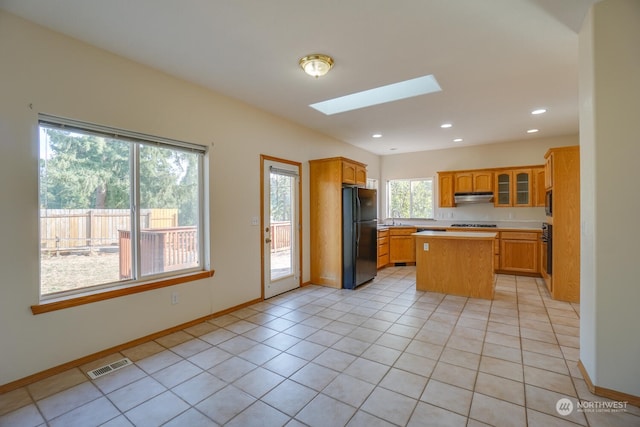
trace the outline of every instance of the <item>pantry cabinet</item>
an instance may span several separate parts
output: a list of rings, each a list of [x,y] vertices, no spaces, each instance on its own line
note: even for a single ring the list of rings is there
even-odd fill
[[[342,185],[346,184],[364,186],[366,182],[366,165],[353,160],[340,157],[323,159],[310,160],[310,256],[311,260],[310,271],[311,283],[338,288],[342,288],[342,252],[343,248],[342,205]]]
[[[551,185],[546,189],[552,191],[553,201],[552,216],[546,218],[546,222],[552,225],[552,231],[551,240],[549,244],[551,252],[551,271],[544,275],[547,286],[554,299],[572,302],[580,302],[580,241],[581,237],[580,228],[581,219],[580,208],[580,169],[579,146],[551,148],[545,155],[546,163],[546,183]]]

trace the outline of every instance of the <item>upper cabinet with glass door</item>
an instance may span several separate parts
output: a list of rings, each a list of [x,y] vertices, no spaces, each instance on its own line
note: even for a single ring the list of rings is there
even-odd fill
[[[532,206],[532,169],[518,169],[516,170],[506,170],[500,171],[495,174],[495,190],[494,205],[497,207],[519,207]]]
[[[507,207],[512,206],[512,173],[509,171],[503,171],[495,174],[495,181],[496,179],[494,198],[494,205]]]

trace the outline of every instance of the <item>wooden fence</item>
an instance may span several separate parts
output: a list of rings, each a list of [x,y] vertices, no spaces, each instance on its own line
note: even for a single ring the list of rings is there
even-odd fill
[[[127,209],[40,209],[40,225],[41,249],[45,251],[69,251],[85,249],[100,246],[113,246],[119,243],[119,230],[129,230],[131,211]],[[176,227],[178,223],[178,209],[141,209],[141,228],[159,228]]]

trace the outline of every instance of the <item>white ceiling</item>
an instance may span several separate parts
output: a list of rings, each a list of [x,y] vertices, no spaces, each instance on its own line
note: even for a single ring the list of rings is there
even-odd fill
[[[0,8],[78,39],[229,96],[380,155],[571,134],[578,133],[578,31],[589,7],[598,0],[160,0],[0,0]],[[443,90],[439,92],[327,117],[308,106],[309,104],[433,73]],[[304,74],[298,65],[298,58],[315,52],[332,55],[336,64],[326,77],[315,79]],[[549,112],[533,117],[529,111],[544,106]],[[453,122],[452,129],[440,129],[443,122]],[[541,129],[536,135],[526,134],[529,128]],[[372,133],[383,133],[381,139],[372,139]],[[462,143],[451,142],[456,136],[465,139]]]

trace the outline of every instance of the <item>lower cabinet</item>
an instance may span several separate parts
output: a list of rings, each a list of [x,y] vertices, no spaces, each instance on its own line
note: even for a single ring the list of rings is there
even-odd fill
[[[389,263],[415,263],[416,259],[415,246],[415,238],[411,235],[416,232],[416,227],[403,227],[401,228],[393,228],[389,229]]]
[[[378,255],[377,268],[379,269],[385,267],[390,262],[389,253],[389,229],[385,230],[378,230],[377,236],[378,250]]]
[[[499,270],[506,272],[540,274],[539,255],[539,241],[540,233],[534,232],[512,232],[502,231],[500,238],[500,263]]]

